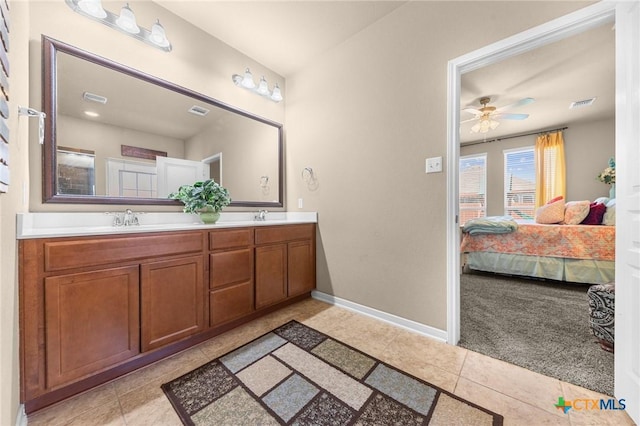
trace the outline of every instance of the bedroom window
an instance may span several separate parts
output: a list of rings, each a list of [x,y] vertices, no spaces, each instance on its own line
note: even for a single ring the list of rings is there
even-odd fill
[[[533,219],[535,208],[535,194],[536,180],[534,156],[534,147],[505,150],[504,153],[504,207],[505,215],[509,215],[516,219]]]
[[[460,157],[459,170],[460,168],[459,199],[460,225],[464,225],[470,219],[486,216],[486,195],[487,153],[464,156]]]

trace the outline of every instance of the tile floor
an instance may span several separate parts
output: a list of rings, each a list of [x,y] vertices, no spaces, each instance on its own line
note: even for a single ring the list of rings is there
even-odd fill
[[[309,299],[251,322],[169,358],[131,373],[116,380],[28,416],[28,425],[181,425],[180,421],[159,386],[293,319],[297,320],[459,396],[503,415],[506,425],[629,425],[634,424],[624,411],[582,411],[570,410],[567,415],[553,406],[561,395],[565,400],[609,398],[608,397],[459,347],[451,346],[363,315],[315,300]]]

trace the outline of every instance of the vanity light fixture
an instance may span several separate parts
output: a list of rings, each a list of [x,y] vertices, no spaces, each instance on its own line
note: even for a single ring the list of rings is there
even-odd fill
[[[276,83],[272,91],[269,90],[268,84],[264,76],[262,76],[257,86],[249,69],[247,67],[243,75],[235,74],[232,77],[233,82],[238,86],[251,91],[275,102],[279,102],[283,100],[282,94],[278,84]]]
[[[127,2],[121,9],[119,15],[103,9],[101,0],[65,0],[68,6],[73,10],[81,15],[98,22],[131,36],[147,44],[167,52],[171,51],[172,47],[166,36],[164,28],[158,20],[152,25],[151,30],[138,26],[135,15]]]

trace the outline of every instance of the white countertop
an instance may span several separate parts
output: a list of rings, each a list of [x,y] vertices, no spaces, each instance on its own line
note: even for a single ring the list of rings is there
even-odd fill
[[[261,226],[282,225],[302,223],[317,223],[317,212],[268,212],[265,221],[254,220],[255,212],[222,212],[219,220],[214,224],[203,224],[197,215],[182,213],[138,213],[139,225],[125,226],[113,226],[113,216],[105,213],[81,212],[36,212],[17,214],[17,239],[102,235],[188,230],[214,229],[251,226]]]

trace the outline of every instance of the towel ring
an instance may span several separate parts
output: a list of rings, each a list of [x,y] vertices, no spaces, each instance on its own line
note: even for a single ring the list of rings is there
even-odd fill
[[[310,167],[305,167],[302,171],[302,177],[303,181],[308,182],[314,181],[315,179],[314,173],[312,168]]]

